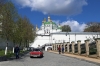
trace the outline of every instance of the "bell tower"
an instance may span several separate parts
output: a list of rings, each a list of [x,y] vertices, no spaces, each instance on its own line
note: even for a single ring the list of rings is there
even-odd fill
[[[42,22],[42,23],[46,22],[46,18],[44,18]]]
[[[36,31],[38,31],[39,30],[36,24]]]
[[[48,22],[52,21],[51,20],[49,15],[48,18]]]

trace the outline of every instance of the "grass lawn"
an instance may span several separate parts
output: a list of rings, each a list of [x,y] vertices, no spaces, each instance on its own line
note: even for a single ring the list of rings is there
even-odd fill
[[[0,50],[0,56],[4,56],[5,55],[5,51],[4,50]]]
[[[11,50],[8,50],[6,57],[7,55],[7,57],[11,57],[14,56],[14,52],[13,54]],[[6,56],[5,55],[5,50],[0,50],[0,57],[2,56]],[[26,51],[20,50],[20,54],[24,53]]]
[[[12,51],[8,50],[10,51],[8,51],[6,56],[9,58],[9,57],[14,56],[14,52],[13,54]],[[5,56],[5,50],[0,50],[0,57],[3,56]]]

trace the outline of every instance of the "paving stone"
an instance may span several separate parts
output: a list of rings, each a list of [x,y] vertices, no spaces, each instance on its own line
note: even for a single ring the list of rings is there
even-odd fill
[[[94,63],[86,61],[79,59],[69,57],[58,54],[48,52],[44,52],[44,57],[42,58],[30,58],[29,54],[28,54],[23,57],[19,59],[12,60],[3,62],[0,62],[0,66],[100,66],[99,64]]]

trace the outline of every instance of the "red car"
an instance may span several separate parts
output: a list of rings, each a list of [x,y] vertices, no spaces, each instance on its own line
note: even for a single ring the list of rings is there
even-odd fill
[[[35,48],[31,50],[33,51],[30,52],[30,58],[35,57],[43,57],[43,53],[42,49],[39,48]]]

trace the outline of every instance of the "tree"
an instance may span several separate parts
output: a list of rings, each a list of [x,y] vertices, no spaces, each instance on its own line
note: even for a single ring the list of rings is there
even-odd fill
[[[8,0],[0,0],[0,15],[2,13],[3,9],[3,7],[7,1]]]
[[[32,29],[34,29],[34,27],[30,22],[28,18],[26,17],[22,18],[24,17],[20,17],[18,21],[16,22],[17,26],[16,32],[17,34],[16,40],[18,44],[19,43],[20,46],[24,44],[25,47],[28,46],[28,45],[31,40],[31,43],[34,39],[35,33]]]
[[[1,36],[2,26],[3,14],[2,13],[4,9],[4,7],[3,7],[5,4],[7,0],[0,0],[0,34]]]
[[[87,24],[87,25],[85,29],[84,28],[84,32],[100,32],[100,23],[98,22],[90,22],[88,23]]]
[[[66,25],[62,26],[62,32],[71,32],[71,29],[69,25]]]
[[[29,45],[29,41],[32,42],[33,42],[35,34],[33,30],[31,29],[34,29],[34,26],[32,25],[27,17],[24,17],[23,20],[25,28],[24,26],[24,33],[23,31],[24,38],[23,38],[25,43],[25,47],[28,47]]]
[[[17,15],[17,11],[13,3],[9,0],[0,0],[0,4],[1,10],[0,8],[0,13],[3,17],[2,20],[0,20],[2,23],[2,38],[5,38],[7,41],[6,47],[5,54],[7,54],[7,50],[9,50],[7,48],[9,43],[7,42],[11,41],[13,36],[12,37],[13,33],[14,23],[16,20]]]
[[[35,37],[35,30],[32,29],[35,29],[33,25],[32,25],[27,17],[24,17],[24,18],[19,15],[13,3],[9,0],[0,0],[0,14],[3,16],[2,21],[2,38],[4,38],[8,41],[13,41],[14,45],[16,43],[20,45],[22,45],[22,42],[24,45],[25,41],[27,45],[28,43],[33,41]],[[1,7],[2,5],[2,9]],[[1,18],[0,20],[1,22]]]
[[[14,24],[15,20],[16,22],[17,16],[17,11],[14,5],[11,1],[8,1],[4,4],[2,13],[3,17],[2,26],[2,30],[3,38],[6,38],[7,41],[11,40],[13,32]]]

